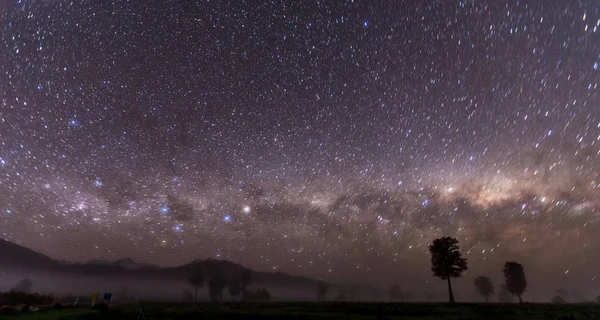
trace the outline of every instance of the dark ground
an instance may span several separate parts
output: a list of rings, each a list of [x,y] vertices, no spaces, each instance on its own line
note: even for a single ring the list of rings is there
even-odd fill
[[[542,304],[463,304],[449,305],[445,304],[385,303],[297,303],[232,303],[214,304],[210,303],[186,304],[146,303],[144,315],[146,320],[211,319],[429,319],[540,319],[544,320],[561,319],[600,319],[600,304],[566,304],[562,305]],[[92,310],[84,308],[60,310],[50,310],[16,316],[3,315],[0,319],[31,320],[45,320],[68,319],[73,320],[118,319],[138,319],[139,303],[115,307],[108,310]]]

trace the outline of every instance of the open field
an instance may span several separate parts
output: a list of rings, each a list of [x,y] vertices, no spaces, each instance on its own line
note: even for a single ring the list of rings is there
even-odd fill
[[[571,305],[531,304],[518,305],[514,304],[457,304],[452,306],[445,304],[438,304],[346,303],[225,303],[221,304],[201,303],[195,305],[185,304],[146,303],[145,308],[145,319],[151,320],[208,319],[404,319],[408,320],[425,319],[541,319],[545,320],[600,319],[600,305],[590,304]],[[57,310],[49,310],[26,314],[0,316],[0,319],[31,320],[55,320],[62,319],[81,320],[110,319],[137,319],[139,304],[124,305],[107,310],[93,310],[84,308]]]

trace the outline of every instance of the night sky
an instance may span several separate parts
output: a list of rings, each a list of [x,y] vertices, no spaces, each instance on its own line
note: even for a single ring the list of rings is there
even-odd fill
[[[505,260],[523,262],[532,288],[549,276],[557,283],[580,284],[591,292],[600,286],[600,5],[593,0],[495,1],[440,0],[434,1],[293,1],[1,0],[0,11],[0,237],[60,259],[79,261],[128,258],[169,267],[204,258],[226,259],[260,270],[272,270],[336,281],[384,283],[410,278],[412,285],[432,284],[445,290],[430,274],[427,246],[436,236],[457,236],[469,263],[468,279],[483,274],[499,279]]]

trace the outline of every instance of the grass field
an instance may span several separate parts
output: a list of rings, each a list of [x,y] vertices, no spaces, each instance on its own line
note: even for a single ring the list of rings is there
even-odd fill
[[[590,304],[573,305],[529,304],[520,305],[514,304],[458,304],[454,305],[440,304],[416,304],[410,303],[402,304],[380,303],[227,303],[220,304],[202,303],[195,305],[185,304],[146,303],[145,308],[145,320],[237,319],[404,319],[408,320],[425,319],[429,320],[438,319],[526,319],[559,320],[600,319],[600,305]],[[49,310],[26,314],[0,316],[0,320],[8,319],[23,320],[48,320],[69,319],[73,320],[116,319],[137,319],[139,303],[111,308],[111,310],[94,310],[82,308],[77,309]]]

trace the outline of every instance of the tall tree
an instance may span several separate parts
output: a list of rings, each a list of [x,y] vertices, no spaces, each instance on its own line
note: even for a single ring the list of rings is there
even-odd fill
[[[196,270],[190,277],[188,280],[191,285],[195,287],[194,300],[194,302],[197,302],[197,294],[198,288],[203,286],[204,284],[204,276],[201,270]]]
[[[221,274],[217,273],[217,274],[213,275],[208,284],[209,291],[209,295],[210,299],[214,302],[222,301],[224,288],[228,285],[226,280]]]
[[[237,295],[238,297],[241,293],[241,285],[240,281],[237,277],[233,277],[235,278],[231,279],[228,289],[230,295],[233,301]]]
[[[324,300],[328,292],[329,286],[325,281],[321,280],[318,285],[317,290],[317,298],[319,301]]]
[[[474,281],[477,290],[479,294],[483,296],[486,302],[489,302],[489,297],[495,293],[494,287],[489,277],[483,276],[478,276]]]
[[[454,303],[455,302],[452,290],[451,282],[450,278],[455,277],[460,277],[465,270],[467,270],[467,262],[466,258],[463,258],[458,243],[459,243],[457,239],[450,237],[444,237],[437,239],[435,239],[429,247],[429,251],[431,255],[432,271],[435,276],[447,281],[449,296],[449,302]]]
[[[527,287],[527,283],[523,267],[522,265],[516,262],[509,261],[505,263],[503,271],[505,278],[505,282],[507,290],[512,294],[517,296],[519,300],[519,303],[523,303],[522,295],[525,291]]]

